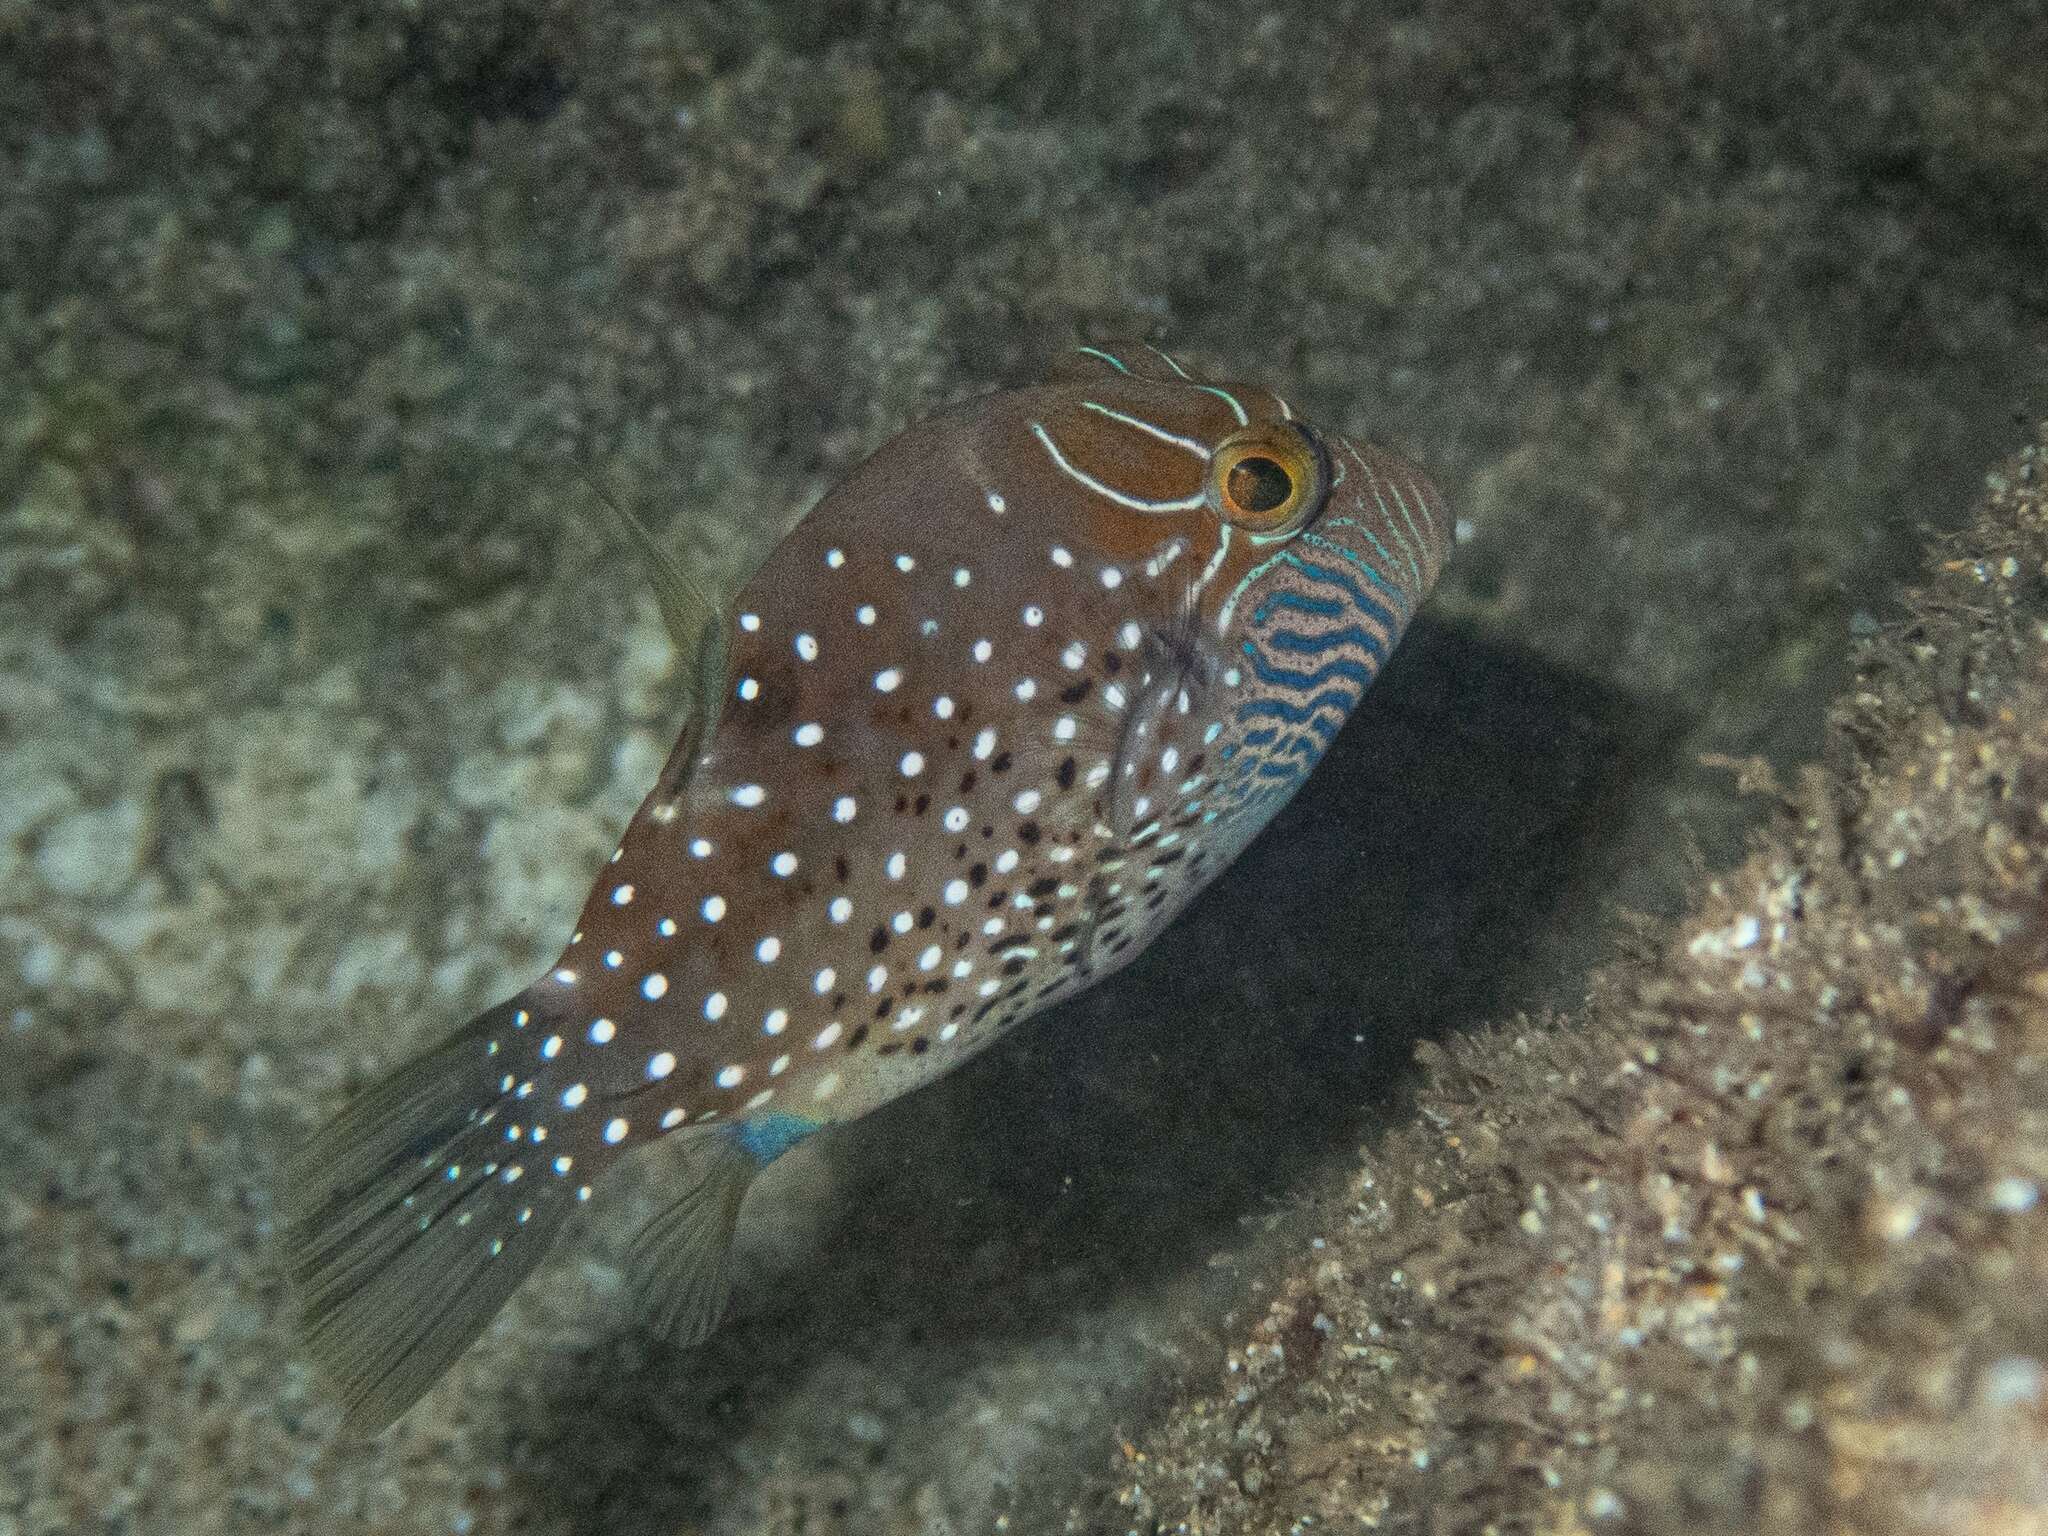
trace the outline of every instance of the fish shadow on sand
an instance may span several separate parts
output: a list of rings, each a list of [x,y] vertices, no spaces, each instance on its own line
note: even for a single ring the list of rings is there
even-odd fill
[[[1566,911],[1589,947],[1618,803],[1677,750],[1679,721],[1508,647],[1423,619],[1298,798],[1189,912],[1132,966],[931,1086],[835,1133],[824,1149],[844,1199],[814,1259],[779,1279],[775,1298],[742,1298],[734,1317],[701,1348],[679,1352],[637,1335],[622,1307],[593,1349],[553,1351],[532,1414],[510,1421],[515,1486],[542,1527],[636,1535],[706,1518],[750,1478],[740,1446],[752,1434],[798,1437],[765,1453],[840,1469],[817,1486],[852,1489],[883,1455],[937,1455],[857,1444],[843,1433],[850,1404],[790,1412],[810,1375],[830,1360],[834,1379],[880,1379],[875,1400],[898,1405],[895,1435],[939,1433],[936,1417],[974,1371],[1043,1339],[1049,1355],[1076,1350],[1075,1319],[1114,1314],[1115,1305],[1244,1242],[1243,1218],[1263,1215],[1401,1113],[1417,1040],[1476,1027],[1542,1001],[1543,971],[1560,967],[1554,947],[1533,964],[1539,937]]]

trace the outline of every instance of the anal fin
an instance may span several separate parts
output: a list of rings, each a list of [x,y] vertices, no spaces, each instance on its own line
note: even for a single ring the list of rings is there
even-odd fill
[[[681,1192],[634,1237],[626,1261],[640,1309],[652,1328],[679,1346],[695,1345],[713,1331],[724,1314],[729,1297],[731,1245],[746,1190],[763,1164],[721,1129],[688,1132],[671,1157]]]

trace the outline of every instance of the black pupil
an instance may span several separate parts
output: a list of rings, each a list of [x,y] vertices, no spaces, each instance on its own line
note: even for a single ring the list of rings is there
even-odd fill
[[[1293,481],[1284,467],[1269,457],[1254,455],[1240,460],[1229,470],[1228,487],[1233,502],[1244,510],[1255,513],[1267,513],[1284,504],[1293,493]]]

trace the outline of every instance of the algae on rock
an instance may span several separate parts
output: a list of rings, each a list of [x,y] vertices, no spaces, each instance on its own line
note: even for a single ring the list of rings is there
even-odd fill
[[[1179,1406],[1131,1458],[1110,1520],[1138,1531],[1288,1532],[1359,1529],[1948,1532],[2039,1529],[2048,1511],[2048,860],[2048,425],[2031,446],[1998,468],[1971,529],[1947,543],[1904,623],[1865,644],[1855,685],[1833,712],[1827,761],[1788,791],[1754,773],[1782,814],[1741,867],[1707,881],[1688,916],[1598,976],[1583,1010],[1422,1049],[1428,1077],[1413,1124],[1363,1153],[1363,1169],[1318,1212],[1325,1236],[1289,1266],[1265,1315],[1230,1352],[1221,1381]]]

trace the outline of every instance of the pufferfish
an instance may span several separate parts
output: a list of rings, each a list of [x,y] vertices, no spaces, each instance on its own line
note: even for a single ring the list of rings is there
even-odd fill
[[[1303,783],[1394,648],[1450,550],[1447,508],[1424,475],[1386,452],[1313,427],[1268,389],[1204,380],[1155,348],[1084,348],[1053,383],[978,398],[904,430],[847,477],[788,533],[732,603],[693,623],[688,585],[647,541],[670,624],[700,658],[691,714],[663,770],[595,884],[568,945],[545,975],[365,1091],[295,1156],[283,1252],[309,1351],[338,1387],[351,1431],[381,1429],[418,1398],[492,1319],[610,1165],[660,1137],[681,1139],[674,1199],[635,1242],[631,1264],[670,1334],[688,1343],[708,1333],[726,1307],[728,1249],[749,1180],[799,1141],[939,1077],[1025,1019],[1128,964],[1233,859]]]

